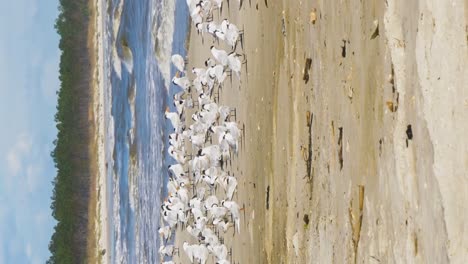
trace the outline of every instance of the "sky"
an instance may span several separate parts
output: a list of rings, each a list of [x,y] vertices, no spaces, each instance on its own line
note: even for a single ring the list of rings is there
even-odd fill
[[[56,104],[56,92],[59,88],[58,69],[60,52],[58,48],[59,38],[54,29],[54,23],[58,13],[58,0],[0,0],[0,62],[0,113],[1,117],[0,142],[0,264],[44,263],[50,255],[48,246],[55,222],[51,215],[50,202],[53,187],[51,182],[56,173],[50,154],[56,134],[54,119]]]

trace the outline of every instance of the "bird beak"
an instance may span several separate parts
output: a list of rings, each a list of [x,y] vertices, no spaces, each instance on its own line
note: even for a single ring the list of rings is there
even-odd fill
[[[178,79],[180,75],[180,72],[178,70],[175,75]]]

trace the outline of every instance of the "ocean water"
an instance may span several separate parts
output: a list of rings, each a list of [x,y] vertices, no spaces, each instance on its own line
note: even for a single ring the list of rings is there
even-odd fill
[[[170,101],[175,90],[171,85],[171,77],[176,71],[170,63],[170,58],[173,53],[185,54],[185,44],[188,22],[188,11],[184,0],[109,0],[102,9],[108,14],[103,16],[105,25],[104,44],[104,69],[106,140],[105,145],[109,210],[108,214],[111,246],[107,251],[111,255],[112,263],[159,263],[158,247],[159,243],[158,229],[160,224],[160,205],[166,192],[165,187],[167,180],[167,165],[174,163],[166,154],[167,136],[170,128],[164,117],[165,105],[171,105]]]

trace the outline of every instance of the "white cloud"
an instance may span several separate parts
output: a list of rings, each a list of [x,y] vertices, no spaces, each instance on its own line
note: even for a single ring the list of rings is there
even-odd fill
[[[30,259],[32,255],[32,251],[31,244],[29,243],[26,244],[25,252],[26,256]]]
[[[21,134],[16,141],[16,142],[7,153],[6,160],[9,171],[15,177],[21,171],[24,166],[23,162],[25,157],[30,154],[32,146],[32,139],[26,134]]]
[[[33,192],[36,188],[38,183],[38,176],[39,174],[40,176],[43,171],[43,166],[41,160],[37,161],[37,163],[29,164],[27,165],[26,174],[26,182],[29,192]]]

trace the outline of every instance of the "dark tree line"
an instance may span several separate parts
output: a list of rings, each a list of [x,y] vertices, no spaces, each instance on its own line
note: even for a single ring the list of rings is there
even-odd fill
[[[89,120],[89,107],[92,99],[91,84],[90,53],[88,49],[88,27],[89,21],[88,0],[60,0],[58,17],[55,24],[55,28],[61,37],[59,45],[61,52],[59,75],[61,86],[58,92],[58,102],[55,117],[56,126],[58,130],[57,138],[54,142],[55,148],[51,154],[57,170],[57,174],[52,183],[54,187],[51,202],[52,215],[57,221],[49,246],[51,256],[47,263],[86,263],[87,250],[88,208],[91,178],[90,171],[90,160],[89,151],[91,122]]]

